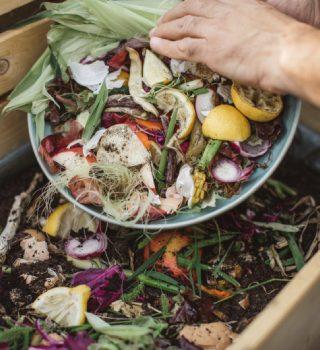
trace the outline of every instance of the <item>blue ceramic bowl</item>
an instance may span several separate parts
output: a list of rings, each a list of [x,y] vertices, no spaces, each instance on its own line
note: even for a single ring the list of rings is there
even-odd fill
[[[285,107],[281,117],[284,125],[282,133],[278,140],[273,146],[270,152],[263,157],[259,158],[259,163],[267,162],[269,166],[265,169],[258,168],[248,181],[242,187],[238,194],[229,199],[222,200],[218,200],[215,208],[207,208],[197,212],[190,212],[186,211],[170,217],[145,224],[129,224],[117,221],[111,217],[106,215],[96,207],[83,205],[77,202],[71,195],[67,188],[58,188],[62,195],[76,206],[82,209],[88,213],[106,222],[134,228],[150,230],[171,229],[193,225],[205,221],[222,214],[237,206],[255,192],[272,174],[281,162],[287,151],[293,139],[298,124],[301,108],[301,102],[297,99],[291,96],[285,96]],[[46,164],[37,152],[39,144],[36,137],[35,124],[30,114],[28,117],[28,124],[30,139],[36,157],[43,171],[50,181],[54,182],[56,176],[51,174]],[[46,135],[50,135],[50,126],[46,124]]]

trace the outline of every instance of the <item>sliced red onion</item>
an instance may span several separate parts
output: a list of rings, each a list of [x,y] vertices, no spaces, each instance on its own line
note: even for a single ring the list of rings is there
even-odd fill
[[[214,96],[215,92],[211,89],[208,89],[209,91],[203,94],[200,94],[196,96],[195,107],[197,116],[202,124],[204,120],[208,113],[215,107],[214,100]]]
[[[221,158],[223,159],[218,160],[212,168],[211,173],[213,177],[214,178],[219,181],[225,183],[233,183],[238,182],[241,180],[242,174],[242,170],[240,166],[231,160],[230,160],[226,158]]]
[[[256,136],[251,136],[249,139],[243,142],[235,142],[231,143],[231,146],[244,157],[253,158],[255,158],[264,155],[270,148],[272,144],[269,140],[265,140],[260,138]]]
[[[107,239],[105,233],[96,233],[96,234],[83,242],[82,242],[77,238],[73,238],[67,241],[65,245],[66,254],[77,259],[83,260],[95,258],[101,256],[105,252],[107,245]]]
[[[250,177],[253,172],[255,168],[255,164],[252,164],[243,169],[242,170],[241,176],[240,180],[242,181],[246,181]]]

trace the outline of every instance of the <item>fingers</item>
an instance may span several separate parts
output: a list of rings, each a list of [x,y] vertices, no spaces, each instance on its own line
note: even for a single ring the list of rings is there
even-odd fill
[[[158,25],[168,22],[172,21],[179,18],[190,15],[209,18],[213,8],[217,0],[185,0],[180,3],[161,17],[158,22]]]
[[[150,36],[156,36],[164,39],[173,40],[177,40],[181,39],[185,37],[200,38],[204,38],[209,25],[208,20],[204,18],[188,15],[187,16],[168,22],[159,25],[150,32]]]
[[[189,38],[185,38],[181,40],[173,41],[157,37],[151,37],[150,44],[151,48],[155,51],[162,55],[173,58],[181,60],[186,60],[191,61],[202,62],[205,56],[205,50],[207,41],[204,39]]]

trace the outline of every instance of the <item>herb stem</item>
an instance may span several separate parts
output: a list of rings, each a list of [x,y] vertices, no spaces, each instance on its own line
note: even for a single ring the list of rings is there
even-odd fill
[[[220,300],[214,303],[214,304],[218,304],[222,302],[226,301],[232,298],[237,295],[242,294],[248,291],[256,288],[261,287],[268,284],[276,282],[288,282],[291,280],[287,279],[274,278],[263,282],[252,285],[234,292],[232,295],[226,298]]]
[[[168,283],[151,278],[144,274],[141,274],[136,278],[145,285],[151,287],[159,289],[163,291],[169,292],[172,293],[177,294],[181,291],[180,288],[174,285],[172,285]]]
[[[199,162],[198,166],[201,170],[205,170],[209,165],[214,158],[217,153],[218,152],[222,142],[223,141],[210,139],[207,144],[205,149]]]
[[[216,273],[220,277],[236,287],[240,287],[240,283],[235,279],[231,276],[224,272],[220,269],[218,269]],[[192,260],[190,260],[181,256],[177,256],[177,261],[180,266],[185,267],[188,269],[190,269],[191,268],[193,263]],[[206,264],[201,264],[198,266],[202,269],[201,270],[208,271],[212,271],[216,268],[214,266],[204,265]]]
[[[166,134],[165,140],[164,147],[161,153],[159,165],[157,173],[157,178],[160,185],[165,179],[165,173],[167,165],[168,157],[168,151],[167,145],[172,137],[173,136],[176,123],[177,119],[177,108],[175,108],[172,113],[168,127]]]

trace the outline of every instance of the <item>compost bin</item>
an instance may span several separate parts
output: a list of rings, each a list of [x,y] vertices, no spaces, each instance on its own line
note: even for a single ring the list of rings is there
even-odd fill
[[[280,350],[285,349],[296,350],[315,350],[320,348],[320,316],[319,312],[320,304],[320,252],[317,252],[312,258],[282,290],[272,300],[235,340],[228,350]],[[44,50],[46,46],[46,35],[50,24],[47,19],[40,19],[14,29],[6,29],[16,24],[17,19],[22,20],[37,13],[40,1],[24,0],[14,0],[0,4],[0,20],[1,24],[0,47],[0,110],[6,105],[6,96],[17,84]],[[11,112],[0,124],[0,177],[3,185],[0,191],[0,201],[1,215],[7,215],[14,196],[26,188],[20,188],[35,170],[35,160],[29,143],[26,116],[23,112]],[[320,113],[312,107],[305,104],[303,108],[302,121],[293,144],[277,176],[283,181],[299,189],[299,184],[303,187],[303,194],[311,193],[315,190],[319,190],[319,182],[303,185],[301,178],[305,176],[311,181],[316,181],[320,173]],[[19,190],[11,189],[16,182]],[[5,223],[7,217],[1,217],[1,222]],[[319,199],[319,192],[314,196]],[[307,173],[313,174],[308,177]]]

